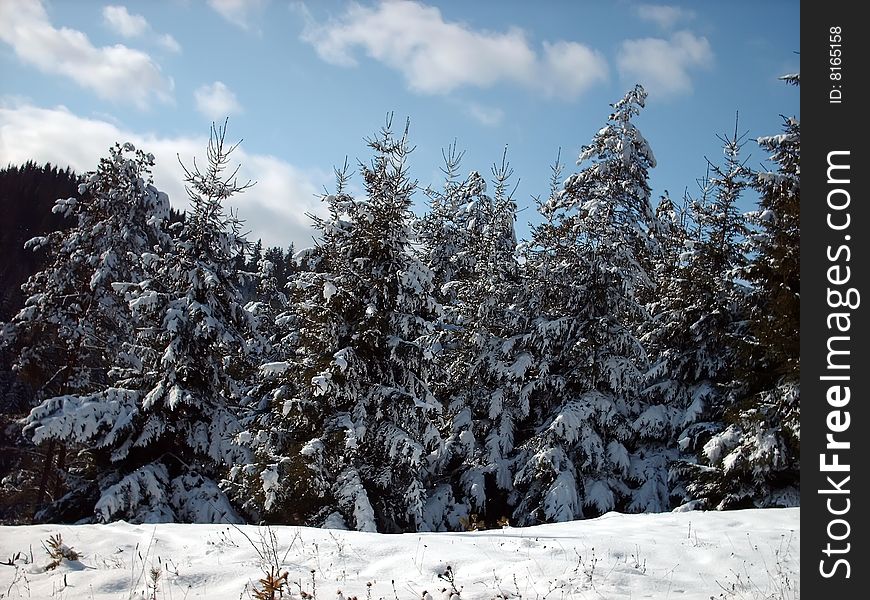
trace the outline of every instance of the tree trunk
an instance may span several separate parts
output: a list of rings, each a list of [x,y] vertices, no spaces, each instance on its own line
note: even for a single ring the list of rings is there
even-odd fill
[[[57,453],[57,464],[55,474],[53,493],[53,500],[56,500],[62,496],[65,490],[64,487],[65,480],[64,476],[66,472],[66,461],[67,449],[65,444],[60,444]]]
[[[34,516],[42,507],[44,503],[50,476],[52,471],[52,466],[54,462],[55,448],[56,443],[54,439],[50,439],[45,454],[45,462],[39,485],[34,511]]]

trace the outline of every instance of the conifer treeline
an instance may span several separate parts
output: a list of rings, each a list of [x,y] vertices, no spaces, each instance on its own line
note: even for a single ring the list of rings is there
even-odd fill
[[[41,482],[38,519],[290,523],[379,531],[457,530],[478,523],[527,525],[589,517],[608,511],[663,511],[677,507],[722,509],[799,503],[799,122],[788,118],[781,134],[758,139],[772,165],[756,171],[741,158],[742,135],[724,135],[725,160],[710,166],[698,196],[676,203],[666,195],[653,205],[647,176],[657,161],[635,122],[647,95],[638,85],[620,100],[566,177],[559,163],[529,240],[516,243],[510,166],[505,159],[493,166],[489,183],[477,170],[461,176],[461,152],[446,151],[442,189],[426,189],[430,210],[420,219],[411,210],[418,183],[410,178],[408,130],[387,125],[367,142],[373,157],[359,165],[363,194],[351,194],[349,169],[337,170],[335,190],[323,197],[328,215],[315,219],[319,244],[295,254],[248,244],[223,202],[248,184],[236,181],[224,128],[213,129],[206,168],[185,173],[191,209],[183,220],[169,220],[169,200],[150,180],[153,157],[128,145],[117,145],[79,187],[79,194],[54,205],[73,225],[27,243],[46,250],[47,265],[24,284],[26,304],[4,327],[4,340],[38,393],[22,431],[47,455],[41,479],[61,478],[54,492]],[[758,210],[744,216],[737,203],[750,188],[760,195]],[[5,478],[4,493],[24,484]]]

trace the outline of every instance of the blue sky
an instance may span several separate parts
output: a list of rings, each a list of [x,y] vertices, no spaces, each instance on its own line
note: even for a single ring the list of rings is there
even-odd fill
[[[518,179],[518,233],[525,238],[529,221],[537,221],[531,197],[547,194],[549,169],[560,147],[568,175],[581,148],[607,120],[610,105],[638,81],[649,91],[648,105],[637,121],[659,160],[651,181],[656,198],[666,188],[677,198],[705,172],[705,156],[717,160],[722,154],[716,136],[733,130],[736,111],[750,140],[745,149],[751,165],[759,166],[766,158],[751,139],[780,131],[781,115],[799,115],[799,92],[776,78],[799,70],[799,1],[650,3],[622,1],[568,2],[479,1],[475,2],[365,2],[261,0],[111,0],[0,0],[0,164],[45,160],[83,172],[92,169],[114,141],[131,141],[156,156],[155,182],[182,209],[185,201],[177,159],[203,155],[211,121],[230,117],[230,138],[245,138],[237,155],[244,175],[259,182],[234,203],[252,236],[269,244],[309,246],[312,234],[306,212],[322,211],[316,194],[331,186],[333,165],[369,158],[363,139],[379,129],[390,111],[400,124],[411,118],[412,171],[422,187],[440,182],[441,150],[455,139],[465,152],[462,170],[488,172],[505,147]],[[425,196],[417,194],[418,212],[425,209]]]

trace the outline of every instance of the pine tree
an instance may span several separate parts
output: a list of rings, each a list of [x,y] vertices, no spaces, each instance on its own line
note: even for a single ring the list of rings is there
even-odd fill
[[[649,306],[654,316],[645,338],[654,359],[647,390],[652,403],[657,399],[670,413],[670,438],[660,438],[672,450],[663,450],[672,462],[673,502],[699,500],[699,486],[710,477],[710,471],[694,459],[709,440],[722,429],[726,410],[733,403],[739,340],[745,328],[744,310],[746,290],[737,277],[745,262],[741,247],[747,231],[744,217],[738,209],[738,201],[749,184],[749,171],[740,155],[744,140],[735,123],[734,135],[721,137],[725,159],[723,166],[708,161],[707,174],[700,181],[701,197],[688,202],[688,216],[693,224],[692,231],[685,229],[681,248],[674,248],[662,258],[669,261],[659,281],[659,298]],[[681,458],[675,453],[676,446],[684,452]]]
[[[167,242],[161,226],[169,216],[168,197],[152,186],[150,172],[154,162],[153,156],[137,150],[130,144],[116,144],[95,172],[87,174],[79,188],[79,196],[58,200],[52,211],[76,223],[72,228],[52,232],[29,240],[27,246],[33,250],[47,249],[48,265],[24,284],[25,306],[4,329],[6,343],[22,348],[15,368],[22,371],[37,370],[45,374],[41,379],[41,400],[53,394],[90,390],[103,384],[110,358],[132,331],[125,304],[111,287],[117,281],[141,281],[143,267],[140,256],[151,253]]]
[[[260,371],[276,380],[259,408],[258,427],[250,437],[258,461],[234,473],[259,485],[262,498],[261,517],[267,520],[296,509],[296,518],[311,524],[339,524],[366,531],[412,531],[422,526],[427,456],[441,446],[435,417],[441,408],[429,388],[431,319],[437,308],[432,296],[432,274],[413,254],[413,216],[410,210],[415,183],[407,176],[407,126],[403,135],[396,138],[389,125],[367,143],[376,155],[370,164],[360,164],[366,195],[360,199],[347,193],[347,170],[339,171],[337,191],[324,197],[330,216],[314,221],[322,236],[320,244],[302,257],[308,266],[297,277],[298,340],[294,351],[275,364],[263,365]]]
[[[746,253],[751,257],[741,275],[752,285],[748,299],[748,327],[742,339],[743,360],[739,374],[742,383],[734,386],[732,404],[725,410],[724,429],[704,444],[702,457],[706,467],[690,491],[705,500],[708,506],[722,509],[795,505],[799,503],[800,442],[799,370],[800,246],[800,125],[797,118],[785,118],[783,134],[758,138],[759,144],[777,165],[777,170],[752,173],[752,186],[760,194],[759,209],[748,217],[755,229],[748,237]],[[800,76],[786,76],[784,80],[797,85]]]
[[[630,507],[633,488],[640,487],[647,476],[643,456],[632,456],[636,434],[633,421],[641,414],[640,384],[647,357],[634,332],[646,316],[642,300],[652,282],[648,270],[652,240],[649,230],[653,215],[649,200],[648,170],[656,164],[650,147],[632,121],[644,105],[646,92],[638,85],[614,106],[608,123],[581,152],[578,162],[583,168],[565,181],[541,207],[546,221],[534,230],[529,263],[534,272],[525,308],[534,316],[523,343],[530,353],[521,401],[529,407],[529,420],[519,438],[515,484],[523,497],[513,514],[520,524],[568,520],[584,516],[588,508],[593,514]]]
[[[753,258],[746,270],[746,277],[756,291],[750,316],[753,333],[763,351],[755,354],[762,370],[775,380],[783,377],[795,379],[799,372],[799,323],[800,301],[799,287],[800,259],[799,249],[800,243],[800,122],[796,117],[784,118],[783,133],[759,138],[758,143],[776,165],[775,171],[765,169],[754,173],[753,187],[760,195],[759,210],[749,216],[758,230],[750,237],[748,252]]]
[[[304,293],[297,289],[295,278],[282,286],[281,279],[288,275],[287,257],[279,247],[267,251],[264,259],[259,262],[257,296],[247,307],[257,323],[251,340],[252,359],[258,368],[247,381],[241,411],[239,443],[252,451],[249,459],[232,467],[228,482],[228,492],[248,520],[292,524],[307,524],[307,518],[319,510],[323,497],[307,484],[310,476],[299,454],[302,446],[298,441],[310,424],[306,415],[290,412],[291,403],[298,401],[301,371],[296,355],[299,344],[299,309],[296,303]]]
[[[519,290],[519,278],[514,227],[516,205],[507,186],[513,173],[504,154],[500,165],[493,165],[494,195],[487,195],[485,182],[474,170],[463,183],[455,186],[448,180],[443,197],[452,197],[453,211],[428,215],[426,222],[436,234],[450,232],[441,238],[431,234],[426,257],[437,267],[437,257],[448,257],[450,269],[442,269],[443,330],[439,340],[442,349],[436,358],[436,383],[439,395],[447,405],[443,430],[445,446],[434,466],[439,483],[431,493],[425,509],[427,525],[430,529],[457,529],[472,515],[485,516],[493,525],[499,517],[507,517],[514,492],[510,467],[515,423],[525,415],[516,405],[522,378],[515,370],[508,346],[518,316],[516,307]]]
[[[0,214],[4,215],[5,225],[0,231],[0,332],[4,329],[3,323],[9,321],[23,307],[25,298],[20,288],[28,279],[48,266],[48,252],[25,249],[25,241],[71,226],[74,222],[52,212],[52,206],[59,197],[67,198],[76,195],[81,178],[69,169],[61,170],[50,164],[39,166],[30,160],[23,165],[0,169]],[[34,340],[37,334],[33,330],[24,333],[23,338],[4,340],[0,333],[0,457],[0,521],[7,523],[22,523],[31,518],[41,495],[49,493],[56,495],[63,483],[54,469],[54,462],[48,459],[23,436],[17,421],[33,407],[34,389],[39,387],[51,376],[45,370],[52,365],[30,363],[27,369],[12,370],[26,339]]]
[[[691,244],[686,206],[676,207],[666,191],[657,207],[651,230],[656,243],[651,272],[656,289],[645,306],[650,318],[640,323],[639,334],[649,359],[649,367],[643,378],[641,394],[645,409],[633,424],[638,433],[638,451],[646,456],[644,484],[636,495],[630,509],[658,511],[666,509],[671,505],[671,484],[668,477],[668,468],[680,456],[677,446],[677,435],[683,427],[694,422],[709,392],[709,385],[696,381],[693,349],[696,336],[689,330],[692,300],[688,294],[693,283],[687,268],[687,246]]]
[[[245,244],[237,220],[223,212],[223,201],[244,188],[226,170],[233,148],[225,146],[225,127],[213,128],[208,150],[208,169],[184,170],[192,209],[167,252],[143,256],[148,277],[139,282],[114,282],[113,287],[124,295],[135,318],[136,331],[123,346],[109,374],[109,386],[86,393],[51,398],[32,411],[26,428],[36,440],[71,438],[88,447],[96,468],[92,485],[97,488],[97,499],[89,507],[98,522],[122,518],[134,522],[214,522],[239,520],[216,482],[230,465],[244,457],[232,438],[239,431],[231,409],[239,393],[237,380],[247,375],[244,334],[252,319],[243,307],[234,265]]]
[[[130,144],[114,145],[95,171],[86,175],[76,197],[58,200],[52,210],[75,224],[70,228],[52,232],[28,241],[28,247],[46,250],[47,267],[29,278],[22,288],[27,298],[25,306],[4,329],[6,342],[20,349],[15,368],[40,382],[35,400],[42,403],[36,412],[64,395],[96,391],[107,385],[110,362],[133,333],[133,324],[126,303],[112,288],[119,281],[139,282],[144,278],[145,261],[168,242],[162,226],[169,216],[168,197],[151,184],[152,156],[136,149]],[[67,444],[75,445],[76,439],[61,435],[35,439],[38,443],[46,439],[44,466],[37,503],[42,504],[51,480],[63,476],[67,461]],[[89,462],[74,454],[69,462],[75,463],[65,484],[77,491],[81,471]],[[62,485],[54,485],[54,492],[60,492]]]
[[[458,310],[456,289],[459,282],[469,279],[474,271],[478,257],[471,250],[476,241],[475,237],[484,227],[481,217],[482,204],[477,199],[485,198],[486,182],[479,172],[472,170],[464,180],[459,177],[463,152],[457,151],[456,142],[442,152],[444,163],[441,169],[446,177],[441,192],[428,187],[426,193],[429,198],[430,210],[418,223],[418,237],[421,245],[420,254],[423,261],[432,270],[435,289],[435,297],[447,313],[445,321],[454,322],[458,317],[452,314]]]

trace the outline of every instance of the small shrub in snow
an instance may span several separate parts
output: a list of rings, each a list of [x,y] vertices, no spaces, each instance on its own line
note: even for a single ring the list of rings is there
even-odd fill
[[[68,546],[63,542],[61,534],[56,534],[48,538],[43,544],[43,546],[51,559],[50,563],[46,565],[45,570],[50,570],[59,566],[64,560],[73,561],[77,561],[80,556],[75,550]]]
[[[157,595],[159,587],[159,583],[163,573],[161,566],[152,566],[149,572],[149,577],[148,588],[152,591],[149,600],[157,600],[158,596]]]
[[[255,587],[252,591],[252,596],[257,600],[275,600],[289,596],[288,572],[279,573],[274,567],[269,567],[269,569],[259,581],[259,588]]]

